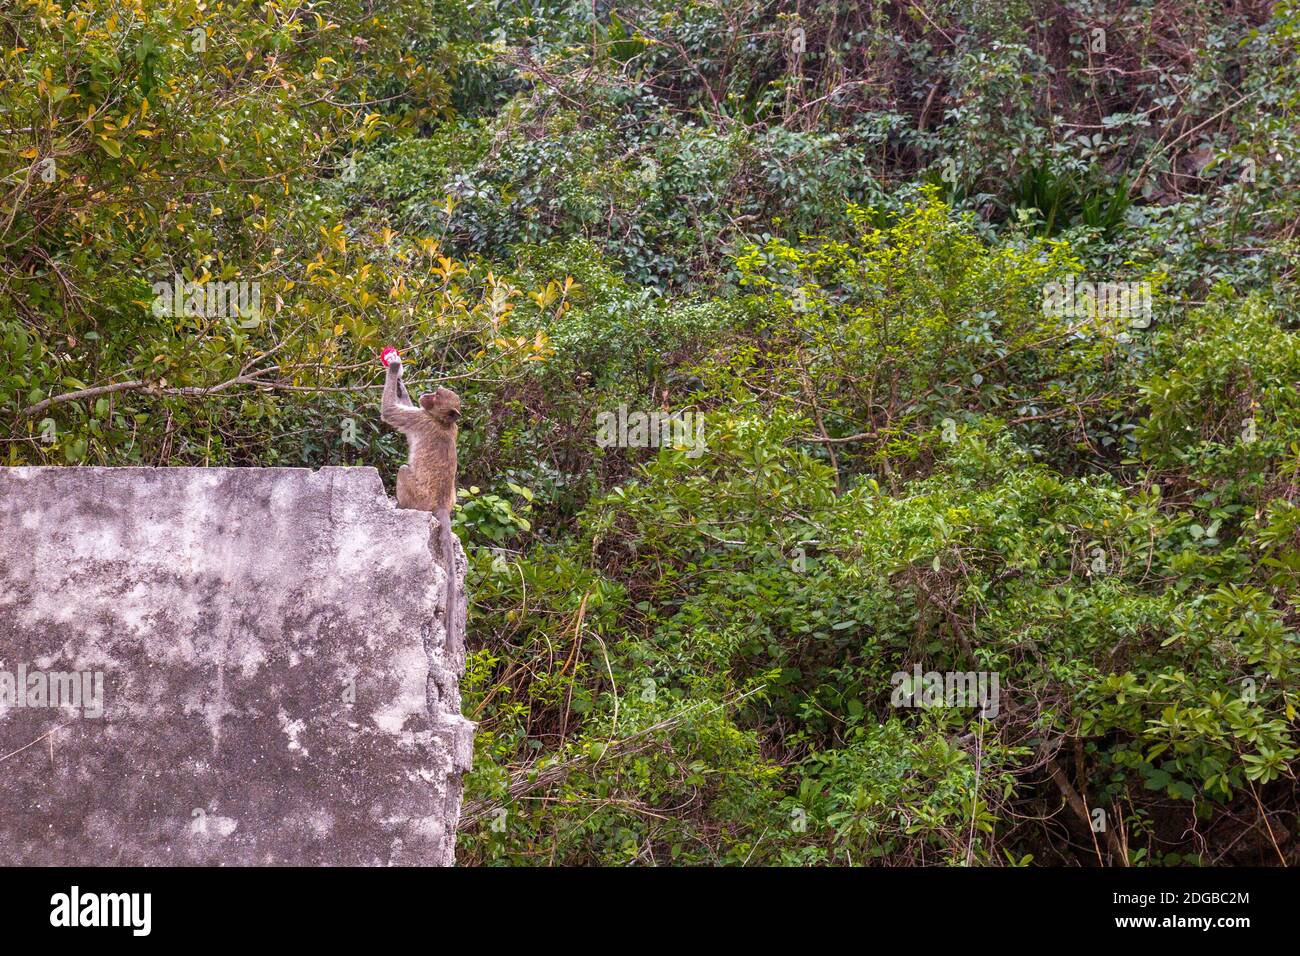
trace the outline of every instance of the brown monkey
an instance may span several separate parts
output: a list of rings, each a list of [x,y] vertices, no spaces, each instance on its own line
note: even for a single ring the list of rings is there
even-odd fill
[[[451,514],[456,498],[457,442],[460,400],[456,393],[444,387],[420,396],[418,407],[412,403],[402,379],[401,359],[395,355],[388,362],[380,416],[384,422],[403,432],[408,442],[408,463],[400,467],[397,478],[397,507],[434,512],[440,526],[439,538],[447,580],[445,605],[446,647],[449,653],[464,636],[456,633],[454,553],[452,547]]]

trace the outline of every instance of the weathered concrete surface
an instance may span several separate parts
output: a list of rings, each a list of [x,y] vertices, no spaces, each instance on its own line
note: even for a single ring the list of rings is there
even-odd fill
[[[457,678],[464,666],[464,648],[443,652],[443,574],[435,560],[436,522],[428,513],[395,509],[374,469],[0,468],[0,864],[356,864],[450,864],[474,726],[461,717]],[[21,667],[36,690],[51,672],[87,672],[81,707],[51,708],[14,686]],[[460,614],[464,614],[464,557],[457,542]],[[94,717],[94,677],[102,673],[102,717]]]

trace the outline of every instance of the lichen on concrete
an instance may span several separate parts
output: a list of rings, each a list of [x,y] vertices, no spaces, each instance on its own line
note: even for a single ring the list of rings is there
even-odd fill
[[[473,725],[461,717],[458,682],[465,651],[443,651],[443,579],[432,514],[396,509],[371,468],[0,468],[0,864],[451,864],[463,773],[469,767]],[[20,670],[33,687],[57,685],[56,674],[100,674],[103,691],[103,715],[68,703],[66,681],[61,707],[5,694],[4,676]],[[464,556],[456,542],[460,609],[464,613]]]

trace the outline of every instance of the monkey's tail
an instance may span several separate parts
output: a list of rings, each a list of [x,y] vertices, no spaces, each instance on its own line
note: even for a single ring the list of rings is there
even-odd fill
[[[435,513],[440,526],[439,531],[440,550],[443,556],[443,566],[446,578],[445,613],[445,648],[448,653],[454,652],[457,637],[455,596],[456,590],[455,558],[453,549],[450,512],[446,509],[440,509]]]

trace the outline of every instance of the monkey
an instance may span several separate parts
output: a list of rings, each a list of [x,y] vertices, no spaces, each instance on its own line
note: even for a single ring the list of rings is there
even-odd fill
[[[440,526],[439,537],[447,583],[445,600],[446,648],[450,653],[464,635],[456,633],[454,553],[452,547],[451,514],[456,498],[457,440],[461,405],[459,395],[444,387],[420,396],[418,406],[412,403],[403,381],[401,360],[395,353],[388,362],[381,408],[381,420],[403,433],[408,442],[408,462],[399,468],[396,487],[398,507],[433,512]]]

